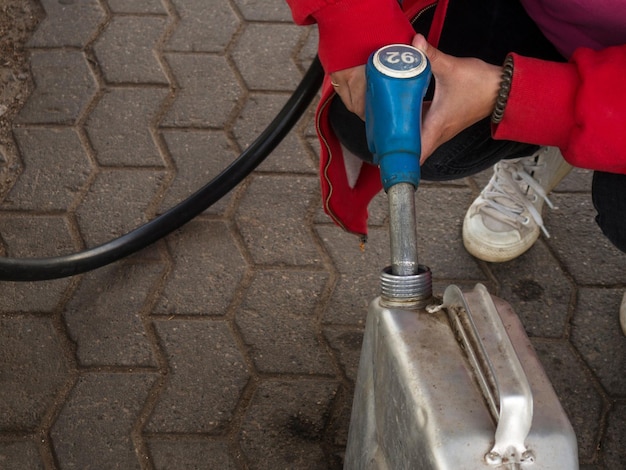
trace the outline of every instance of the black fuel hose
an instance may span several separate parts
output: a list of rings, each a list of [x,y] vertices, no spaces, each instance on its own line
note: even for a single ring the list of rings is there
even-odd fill
[[[268,126],[243,153],[215,178],[179,204],[145,224],[115,239],[93,248],[71,254],[46,258],[0,258],[0,281],[38,281],[56,279],[72,276],[96,269],[119,260],[144,248],[166,236],[184,225],[223,197],[263,162],[290,131],[311,103],[321,86],[323,78],[323,70],[317,56],[312,63],[298,86],[287,102]]]

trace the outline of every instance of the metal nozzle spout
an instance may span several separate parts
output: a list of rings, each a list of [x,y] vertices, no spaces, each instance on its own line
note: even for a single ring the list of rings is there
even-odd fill
[[[418,273],[417,233],[416,228],[415,201],[415,187],[408,183],[399,183],[389,188],[387,193],[389,206],[389,224],[391,259],[391,268],[393,274],[400,276],[414,275]]]

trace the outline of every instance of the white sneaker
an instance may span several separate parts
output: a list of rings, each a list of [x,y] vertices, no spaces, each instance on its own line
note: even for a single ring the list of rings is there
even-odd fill
[[[622,304],[619,309],[619,324],[620,324],[622,328],[622,332],[626,337],[626,292],[624,292],[624,297],[622,297]]]
[[[495,165],[493,176],[478,198],[473,202],[466,214],[463,225],[463,243],[468,252],[479,259],[491,262],[502,262],[516,258],[530,248],[538,238],[541,230],[548,238],[550,233],[545,229],[541,214],[544,202],[554,208],[547,195],[572,169],[555,147],[542,147],[532,156],[511,160],[503,160]]]

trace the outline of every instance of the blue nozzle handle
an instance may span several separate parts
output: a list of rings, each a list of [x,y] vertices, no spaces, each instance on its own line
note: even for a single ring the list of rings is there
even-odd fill
[[[386,192],[392,186],[399,183],[411,183],[416,189],[420,180],[420,169],[421,139],[420,135],[422,103],[431,76],[430,65],[424,53],[416,48],[402,44],[393,44],[379,49],[371,55],[366,66],[366,74],[367,84],[365,117],[368,146],[374,157],[374,163],[379,165],[383,186]]]

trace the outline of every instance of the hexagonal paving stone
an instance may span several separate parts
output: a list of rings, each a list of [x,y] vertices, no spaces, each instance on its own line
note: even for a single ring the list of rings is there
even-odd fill
[[[173,469],[186,470],[199,469],[209,464],[213,468],[223,470],[233,470],[237,469],[234,458],[230,455],[228,442],[222,441],[212,441],[202,438],[188,438],[172,440],[153,438],[147,438],[148,446],[153,458],[155,470],[169,470]]]
[[[176,170],[175,178],[169,185],[162,202],[160,211],[162,212],[173,207],[210,182],[231,164],[238,157],[233,146],[222,131],[188,130],[163,130],[162,133]],[[228,206],[232,198],[232,191],[207,208],[205,213],[214,214],[222,214]]]
[[[423,184],[416,193],[416,210],[418,241],[418,261],[430,267],[434,277],[458,280],[481,280],[486,278],[475,259],[465,251],[460,241],[463,217],[471,200],[471,193],[467,188],[450,186],[429,185]]]
[[[390,263],[388,230],[384,228],[370,228],[368,235],[368,242],[363,250],[360,249],[359,240],[355,235],[347,233],[336,226],[318,226],[316,230],[326,249],[329,253],[338,272],[339,276],[323,318],[324,323],[360,325],[365,324],[369,303],[380,294],[380,271]]]
[[[110,22],[94,44],[94,52],[107,82],[114,83],[152,83],[167,84],[168,80],[155,53],[158,42],[165,32],[167,21],[165,17],[151,16],[114,16]]]
[[[596,451],[600,432],[600,423],[604,405],[602,396],[598,392],[591,376],[565,341],[555,342],[533,338],[532,343],[551,382],[569,418],[577,437],[579,457],[580,461],[589,461],[593,459]]]
[[[343,461],[348,440],[354,390],[351,385],[347,390],[343,385],[339,390],[336,398],[337,404],[334,405],[329,426],[326,433],[327,442],[332,443],[333,447],[329,449],[332,453],[330,458],[333,464],[328,467],[339,469],[343,468]]]
[[[240,438],[241,447],[249,462],[251,469],[276,469],[291,468],[322,469],[333,468],[329,463],[321,445],[325,442],[325,429],[331,414],[330,410],[339,385],[333,381],[311,380],[285,381],[276,379],[262,382],[253,397],[241,429]]]
[[[310,67],[311,63],[316,56],[318,51],[319,37],[318,30],[316,26],[311,26],[307,32],[308,34],[304,45],[300,51],[298,55],[298,59],[302,67],[307,69]]]
[[[595,373],[606,390],[612,395],[626,395],[626,344],[619,323],[618,313],[624,289],[601,289],[583,288],[579,290],[578,300],[572,320],[571,341]]]
[[[115,468],[131,470],[143,468],[139,461],[136,444],[132,436],[135,422],[156,379],[158,374],[142,373],[87,373],[81,375],[60,412],[50,432],[52,443],[60,468],[76,469],[101,468]]]
[[[593,171],[580,168],[573,168],[569,174],[562,180],[554,190],[555,193],[566,192],[588,192],[591,187],[593,175]]]
[[[180,19],[175,28],[164,49],[168,51],[221,52],[227,47],[233,35],[239,26],[240,21],[228,2],[217,0],[171,0]]]
[[[89,191],[78,208],[76,214],[77,219],[87,246],[95,246],[131,231],[147,221],[146,213],[153,199],[160,189],[165,177],[165,171],[126,168],[122,169],[106,169],[99,172]]]
[[[145,429],[148,432],[171,433],[223,433],[227,430],[243,389],[248,381],[249,373],[226,322],[220,321],[168,320],[156,320],[154,324],[168,362],[169,370],[164,388],[161,393]],[[189,361],[190,357],[200,358],[200,361]]]
[[[616,249],[603,234],[594,219],[596,214],[589,194],[568,193],[570,194],[555,194],[550,198],[559,209],[547,213],[545,219],[551,235],[550,244],[555,250],[559,259],[565,266],[568,272],[581,285],[598,284],[607,284],[623,283],[626,278],[626,254]]]
[[[532,336],[553,337],[559,338],[563,336],[567,325],[570,304],[574,293],[574,287],[570,284],[569,279],[561,269],[560,265],[553,257],[541,239],[527,252],[515,260],[504,263],[495,263],[488,265],[495,277],[501,284],[501,289],[498,296],[510,303],[521,320],[528,334]]]
[[[211,315],[224,315],[238,288],[247,265],[225,223],[218,221],[208,221],[194,220],[186,225],[183,229],[169,236],[167,240],[173,261],[173,268],[165,283],[160,297],[153,310],[154,314]]]
[[[13,469],[18,470],[22,469],[43,470],[44,468],[36,446],[33,441],[20,440],[16,441],[0,442],[0,465],[9,470]]]
[[[0,235],[6,249],[6,256],[20,258],[27,258],[31,257],[42,258],[57,256],[72,253],[79,250],[78,240],[73,239],[72,235],[75,230],[71,226],[65,217],[57,216],[13,215],[9,213],[5,213],[0,216]],[[0,312],[53,312],[58,306],[71,283],[68,278],[48,281],[30,282],[0,282]]]
[[[205,54],[166,54],[166,59],[179,86],[174,102],[161,122],[161,126],[168,127],[223,127],[230,118],[242,94],[242,90],[227,60],[221,56]]]
[[[70,338],[77,344],[76,355],[80,366],[156,367],[157,363],[153,355],[153,349],[142,320],[142,312],[148,297],[152,292],[155,283],[159,282],[165,266],[153,263],[132,264],[128,265],[117,263],[85,274],[78,288],[66,307],[63,314]]]
[[[97,0],[66,1],[56,0],[40,0],[47,16],[41,23],[27,44],[30,47],[74,47],[83,48],[96,33],[100,24],[106,19],[106,14]]]
[[[249,95],[244,108],[237,118],[233,132],[240,146],[245,149],[259,136],[281,109],[289,97],[284,94],[257,94]],[[316,174],[315,164],[297,133],[292,131],[279,144],[259,167],[259,171],[273,171],[307,173]]]
[[[107,0],[107,4],[113,13],[131,13],[137,14],[142,13],[165,14],[166,11],[161,0]]]
[[[20,209],[44,211],[65,211],[72,205],[89,178],[94,168],[76,130],[71,128],[56,129],[40,128],[16,128],[14,134],[20,148],[24,169],[2,205],[15,209]]]
[[[242,198],[236,217],[238,227],[255,262],[260,264],[315,265],[321,265],[321,257],[315,245],[306,223],[307,212],[311,202],[317,195],[317,182],[314,178],[283,176],[256,176]],[[275,214],[280,214],[278,221]]]
[[[7,317],[0,317],[0,385],[3,395],[0,401],[0,431],[27,432],[37,430],[44,416],[53,405],[57,396],[71,377],[70,369],[66,361],[65,355],[51,319],[33,316],[23,316]]]
[[[290,60],[298,46],[299,36],[304,33],[299,26],[291,24],[257,24],[253,23],[247,25],[239,39],[231,55],[250,90],[278,90],[293,91],[298,84],[302,76],[294,62]]]
[[[33,92],[17,117],[15,122],[22,123],[46,123],[71,125],[75,123],[84,109],[88,105],[97,89],[96,79],[87,63],[85,55],[80,51],[63,49],[59,50],[36,50],[31,52],[30,63],[33,79],[36,85]]]
[[[611,411],[608,420],[608,424],[602,447],[603,448],[604,458],[607,468],[614,469],[621,468],[623,465],[624,448],[626,447],[626,404],[623,400],[617,403]]]
[[[361,350],[364,331],[362,328],[354,329],[343,329],[333,328],[324,328],[324,334],[330,346],[335,353],[348,379],[355,383],[358,373],[358,368],[361,354]]]
[[[241,11],[245,19],[251,21],[277,21],[292,22],[293,20],[290,9],[284,0],[235,0],[234,2]]]
[[[261,271],[257,273],[236,316],[236,322],[240,329],[244,340],[251,348],[251,355],[258,371],[270,373],[319,374],[334,375],[334,369],[325,345],[317,332],[317,321],[316,316],[318,303],[328,279],[328,274],[317,272],[280,271]]]
[[[85,124],[85,129],[94,148],[97,161],[103,166],[164,166],[164,160],[154,140],[153,122],[164,101],[169,93],[167,89],[143,88],[116,88],[107,90],[89,116]]]

